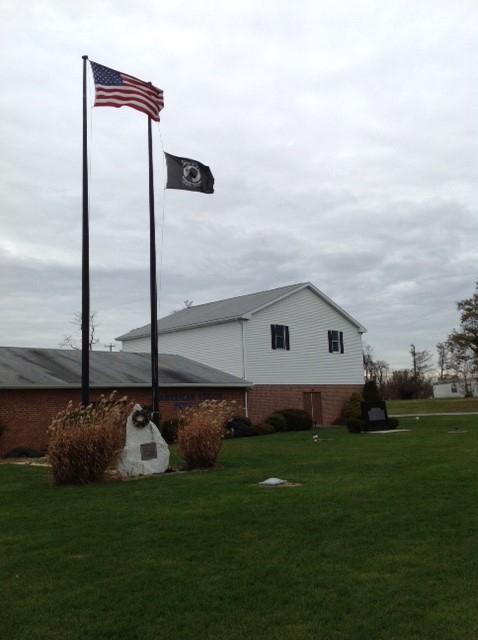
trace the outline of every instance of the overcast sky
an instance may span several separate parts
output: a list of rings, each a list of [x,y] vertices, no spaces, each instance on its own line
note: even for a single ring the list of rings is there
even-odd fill
[[[186,299],[197,304],[309,280],[367,328],[365,341],[394,368],[409,366],[409,343],[437,354],[435,347],[458,323],[456,301],[472,295],[478,274],[477,155],[478,5],[475,0],[160,0],[83,1],[59,0],[0,0],[1,86],[0,345],[9,346],[58,347],[64,335],[72,332],[71,317],[81,309],[81,234],[82,56],[151,82],[164,90],[165,106],[154,132],[157,242],[161,316],[181,307]],[[101,348],[122,333],[149,322],[149,243],[146,116],[131,109],[94,108],[89,115],[91,309],[96,311]],[[210,166],[216,180],[214,195],[165,190],[162,148],[172,154],[194,158]],[[94,89],[89,79],[88,105],[94,103]]]

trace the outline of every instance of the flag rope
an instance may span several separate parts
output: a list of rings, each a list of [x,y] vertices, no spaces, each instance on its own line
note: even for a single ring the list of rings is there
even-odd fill
[[[158,292],[158,313],[161,308],[162,283],[163,267],[164,240],[166,200],[166,165],[162,135],[159,122],[156,123],[159,136],[161,149],[163,173],[163,185],[164,183],[162,202],[161,224],[160,247],[159,273]]]

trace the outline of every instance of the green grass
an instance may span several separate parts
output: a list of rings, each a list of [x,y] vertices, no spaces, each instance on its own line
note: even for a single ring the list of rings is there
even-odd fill
[[[225,441],[219,470],[170,474],[154,478],[79,487],[52,487],[45,468],[0,465],[0,562],[2,614],[0,620],[0,637],[12,640],[177,640],[400,640],[469,640],[478,637],[478,510],[478,416],[401,419],[400,428],[411,430],[386,434],[351,435],[343,428],[320,429],[321,442],[313,444],[311,431]],[[258,488],[255,484],[271,476],[284,478],[301,486],[278,489]]]
[[[387,401],[387,408],[389,415],[411,415],[433,413],[478,412],[478,396],[471,398],[437,398],[414,400],[393,400]]]

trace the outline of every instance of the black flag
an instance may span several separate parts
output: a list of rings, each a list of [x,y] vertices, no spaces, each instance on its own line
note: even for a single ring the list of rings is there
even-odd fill
[[[167,181],[166,188],[171,189],[177,189],[201,192],[207,194],[214,193],[214,178],[209,167],[195,160],[187,158],[174,156],[165,152],[167,163]]]

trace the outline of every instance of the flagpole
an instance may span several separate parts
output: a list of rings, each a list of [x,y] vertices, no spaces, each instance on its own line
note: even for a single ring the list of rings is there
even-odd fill
[[[153,169],[152,146],[152,130],[151,117],[148,116],[148,147],[149,169],[149,199],[150,221],[150,293],[151,315],[151,373],[152,395],[152,421],[159,427],[160,422],[159,407],[158,349],[157,308],[156,258],[155,225],[154,196]]]
[[[87,148],[87,65],[88,55],[82,56],[83,62],[83,180],[82,203],[82,312],[81,317],[82,343],[82,406],[88,406],[89,402],[89,346],[90,300],[89,265],[89,213],[88,190],[88,171]]]

